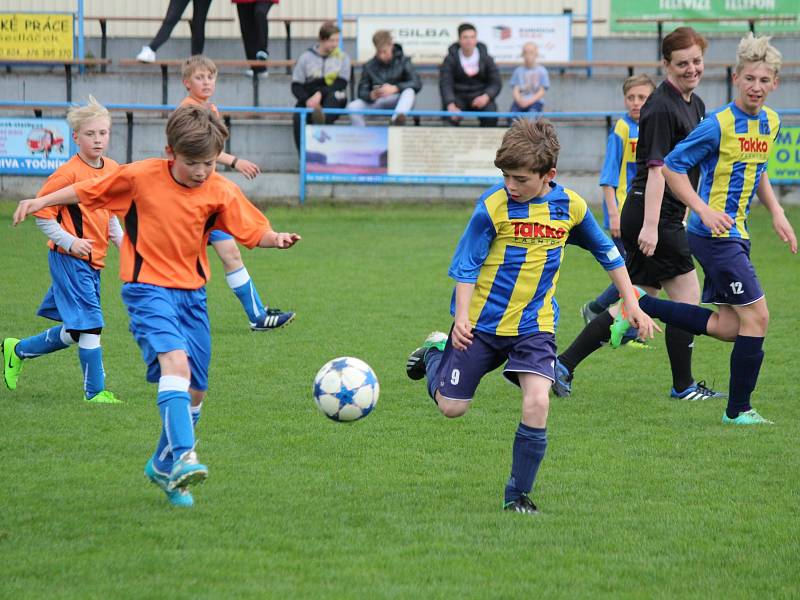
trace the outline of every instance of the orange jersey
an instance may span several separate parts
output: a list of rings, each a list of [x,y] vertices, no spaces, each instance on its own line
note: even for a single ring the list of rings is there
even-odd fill
[[[51,249],[87,261],[96,269],[102,269],[105,265],[105,257],[108,249],[110,212],[104,209],[91,210],[79,205],[50,206],[33,214],[39,218],[56,220],[67,232],[76,237],[93,240],[92,250],[88,257],[76,255],[66,251],[51,240],[47,243]],[[89,165],[76,154],[49,176],[36,197],[40,197],[81,181],[103,177],[119,168],[119,163],[104,156],[102,167],[96,168]]]
[[[175,182],[166,159],[147,159],[122,166],[109,177],[77,183],[75,189],[81,204],[91,210],[103,207],[123,218],[126,232],[120,254],[120,278],[126,282],[137,282],[178,289],[197,289],[205,285],[210,275],[206,246],[211,229],[223,229],[249,248],[255,247],[266,232],[271,230],[269,220],[249,202],[237,186],[215,172],[200,187],[190,188]]]
[[[221,116],[215,104],[208,102],[203,102],[194,98],[190,96],[187,96],[181,101],[180,106],[192,105],[196,105],[211,110],[217,117],[221,119]]]

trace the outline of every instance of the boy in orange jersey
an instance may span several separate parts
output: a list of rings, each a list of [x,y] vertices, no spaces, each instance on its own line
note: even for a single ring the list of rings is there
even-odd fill
[[[21,201],[13,217],[16,225],[28,215],[51,205],[80,205],[91,210],[103,208],[124,216],[127,231],[121,248],[120,276],[123,281],[122,296],[130,317],[130,330],[139,345],[147,368],[147,381],[159,383],[157,401],[162,421],[162,432],[154,454],[145,466],[145,475],[165,492],[170,502],[178,507],[194,505],[187,486],[204,481],[209,469],[198,462],[194,449],[194,429],[207,388],[211,346],[205,287],[210,271],[204,247],[214,226],[230,233],[246,247],[290,248],[301,238],[297,234],[273,232],[268,219],[247,200],[237,186],[213,171],[228,132],[212,111],[196,106],[179,107],[169,118],[166,130],[168,159],[149,159],[121,166],[116,172],[102,179],[78,183],[43,197]]]
[[[282,327],[294,320],[295,312],[265,307],[244,264],[238,247],[232,236],[218,229],[213,229],[208,241],[214,248],[223,263],[227,283],[239,300],[248,316],[252,331],[264,331]],[[209,101],[215,91],[217,68],[212,60],[202,55],[195,55],[185,61],[182,72],[183,82],[188,94],[181,103],[181,106],[196,105],[209,109],[218,117],[220,117],[217,107]],[[217,162],[230,167],[241,173],[248,179],[252,179],[260,173],[259,167],[250,161],[222,152],[217,159]]]
[[[52,282],[36,314],[61,323],[37,335],[23,339],[5,338],[2,345],[5,383],[10,390],[15,390],[24,361],[60,350],[77,343],[84,384],[84,400],[95,403],[120,403],[113,393],[106,390],[100,336],[104,323],[100,302],[100,271],[104,266],[109,239],[119,248],[123,234],[117,219],[104,209],[93,211],[77,206],[64,207],[49,207],[35,213],[37,225],[50,239],[49,265]],[[71,108],[66,116],[79,149],[77,154],[51,174],[39,192],[41,196],[77,182],[106,175],[120,167],[116,162],[103,156],[109,140],[111,120],[108,111],[90,96],[87,106]]]

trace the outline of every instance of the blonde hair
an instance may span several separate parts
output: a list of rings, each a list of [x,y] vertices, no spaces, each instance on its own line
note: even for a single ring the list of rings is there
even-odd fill
[[[216,76],[218,70],[214,62],[209,58],[203,55],[197,54],[199,55],[194,55],[185,60],[182,67],[182,80],[189,80],[195,71],[202,69],[208,70],[212,76]]]
[[[223,151],[225,141],[228,136],[228,130],[216,115],[208,109],[195,105],[188,105],[177,108],[171,115],[166,126],[167,143],[175,154],[180,154],[186,157],[196,159],[203,159],[213,156],[217,156]]]
[[[81,126],[88,121],[100,118],[104,118],[108,120],[110,128],[111,120],[109,111],[102,105],[90,94],[87,104],[84,106],[74,106],[69,109],[67,115],[67,121],[71,129],[76,132],[80,131]]]
[[[767,67],[773,71],[775,76],[778,76],[782,61],[782,54],[773,46],[769,43],[771,38],[770,36],[763,36],[755,37],[751,31],[740,42],[737,49],[737,60],[735,71],[738,75],[746,64],[763,62]]]
[[[624,82],[622,87],[624,96],[633,87],[644,85],[650,86],[651,90],[655,90],[656,86],[652,78],[647,74],[639,74],[628,77]]]
[[[521,119],[515,121],[505,134],[500,147],[497,151],[494,163],[497,168],[506,171],[510,170],[523,169],[543,176],[552,168],[556,167],[560,146],[555,129],[552,123],[546,119],[540,118],[535,120]]]

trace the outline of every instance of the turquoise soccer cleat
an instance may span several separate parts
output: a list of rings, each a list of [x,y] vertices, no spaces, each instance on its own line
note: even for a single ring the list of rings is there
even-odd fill
[[[180,488],[185,488],[191,485],[204,482],[208,475],[208,468],[204,465],[198,462],[195,450],[191,450],[184,453],[174,465],[169,477],[168,489],[173,490]]]
[[[171,505],[181,507],[191,507],[194,503],[191,493],[185,488],[169,489],[170,480],[168,475],[158,472],[153,465],[152,457],[145,466],[144,473],[150,481],[164,491]]]
[[[774,422],[765,418],[759,414],[756,410],[751,408],[749,411],[739,413],[739,415],[732,419],[728,417],[726,413],[723,413],[722,421],[724,424],[745,425],[773,425]]]
[[[5,383],[9,390],[15,390],[17,386],[17,382],[23,365],[23,360],[16,355],[15,349],[20,340],[15,338],[5,338],[2,343],[3,364],[4,378]]]
[[[610,327],[610,344],[612,348],[617,348],[621,346],[623,342],[623,338],[625,334],[631,326],[630,322],[628,321],[626,312],[623,301],[621,299],[617,304],[619,310]],[[637,286],[633,286],[637,300],[642,296],[645,295],[645,291]]]

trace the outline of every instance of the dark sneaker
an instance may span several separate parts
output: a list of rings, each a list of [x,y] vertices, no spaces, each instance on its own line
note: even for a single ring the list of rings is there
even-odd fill
[[[504,511],[508,511],[529,514],[534,515],[539,514],[538,508],[527,495],[524,494],[513,501],[504,503],[503,508]]]
[[[569,397],[571,393],[571,385],[573,378],[573,374],[556,358],[555,369],[555,381],[553,382],[552,389],[556,396],[561,397]]]
[[[597,317],[599,313],[592,311],[590,307],[591,301],[588,301],[581,306],[580,313],[584,323],[588,325],[591,321]]]
[[[727,398],[727,394],[723,392],[718,392],[708,387],[707,386],[704,380],[694,384],[685,390],[679,393],[673,388],[671,389],[670,398],[691,401],[697,401],[713,399],[722,399]]]
[[[291,311],[283,311],[277,308],[269,308],[257,323],[250,323],[251,330],[256,331],[265,331],[277,329],[285,326],[291,323],[295,317],[295,313]]]
[[[408,357],[406,365],[406,372],[409,378],[413,380],[420,380],[426,375],[426,369],[424,359],[425,355],[430,348],[436,348],[443,352],[449,335],[439,331],[434,331],[427,336],[422,346],[413,351]]]

